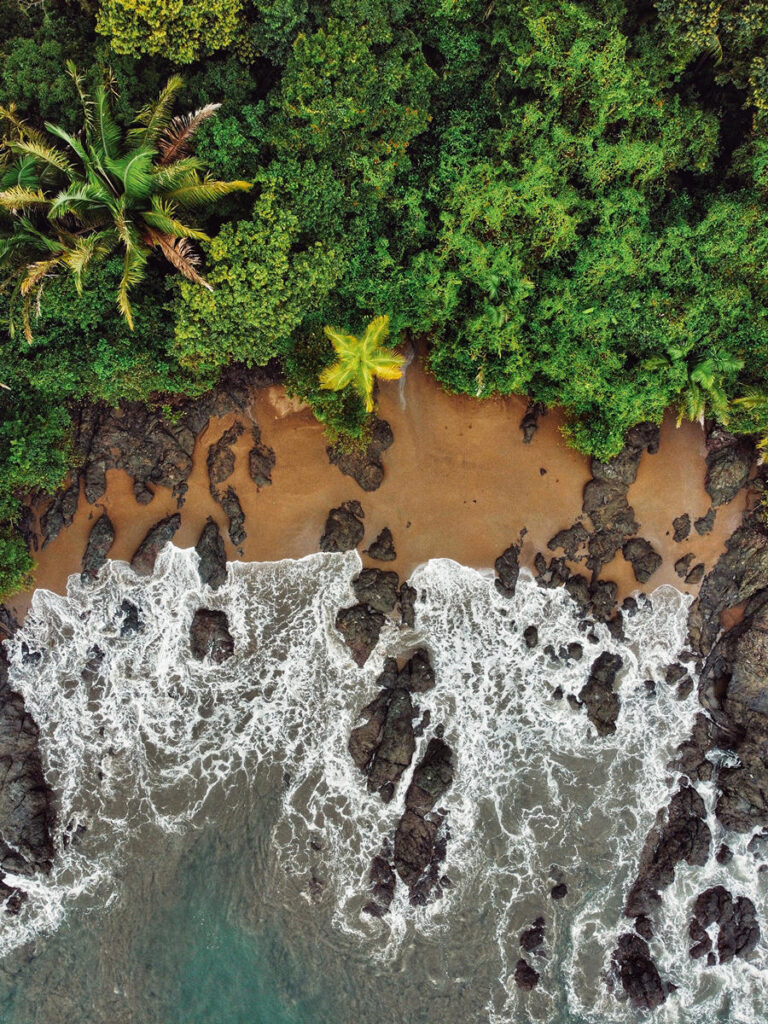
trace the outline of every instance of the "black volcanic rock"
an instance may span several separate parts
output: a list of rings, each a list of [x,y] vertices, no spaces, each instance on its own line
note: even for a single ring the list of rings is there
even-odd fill
[[[691,520],[689,514],[685,513],[680,516],[675,518],[672,523],[674,531],[674,541],[679,543],[684,540],[689,536],[691,529]]]
[[[662,564],[662,558],[646,539],[635,537],[624,543],[622,550],[625,560],[631,563],[636,580],[642,583],[646,583]]]
[[[217,523],[209,516],[202,531],[195,549],[199,559],[198,572],[202,583],[216,589],[226,582],[227,574],[226,566],[227,562],[224,544]]]
[[[522,545],[522,536],[518,541],[510,545],[495,561],[495,569],[498,577],[495,581],[496,588],[506,596],[514,596],[519,573],[519,556]]]
[[[656,965],[651,958],[648,944],[636,934],[624,933],[619,938],[617,947],[613,954],[613,965],[633,1008],[644,1010],[654,1010],[666,1001],[666,992]]]
[[[76,471],[69,486],[57,492],[46,510],[41,516],[40,524],[43,541],[43,548],[58,536],[61,530],[71,524],[78,507],[80,492],[80,474]]]
[[[614,733],[620,705],[618,696],[613,689],[616,676],[623,663],[619,656],[604,652],[593,663],[588,681],[579,693],[579,699],[586,705],[588,716],[600,735],[608,735]]]
[[[358,502],[344,502],[340,507],[331,509],[327,518],[324,531],[319,543],[320,551],[327,552],[341,552],[354,549],[362,541],[364,534],[363,515],[362,510]]]
[[[215,496],[216,486],[228,479],[234,471],[235,457],[232,447],[245,429],[241,422],[237,421],[221,435],[218,441],[209,446],[207,458],[207,468],[211,493]]]
[[[245,518],[237,492],[229,485],[225,491],[216,491],[213,495],[221,506],[228,519],[228,531],[231,542],[237,547],[243,544],[247,536],[244,526]]]
[[[520,423],[520,428],[523,433],[523,440],[525,444],[530,444],[538,428],[538,421],[541,416],[546,415],[546,406],[540,402],[530,402]]]
[[[425,648],[418,648],[399,672],[397,683],[399,687],[406,689],[413,693],[423,693],[433,688],[435,684],[435,676],[428,653]]]
[[[389,528],[385,527],[381,531],[373,543],[363,552],[371,558],[378,561],[390,561],[396,559],[396,553],[392,534]]]
[[[714,526],[716,515],[716,509],[712,506],[704,516],[695,520],[694,527],[697,533],[701,536],[711,533]]]
[[[195,611],[190,629],[190,643],[193,657],[201,661],[208,657],[216,664],[220,664],[232,656],[234,652],[234,640],[229,631],[229,625],[227,616],[224,611],[200,608]]]
[[[401,688],[388,692],[388,703],[381,733],[381,739],[372,761],[368,779],[368,787],[370,791],[380,791],[389,784],[396,785],[405,769],[410,765],[415,749],[413,722],[415,716],[410,694]]]
[[[373,609],[366,604],[358,604],[348,608],[340,609],[336,617],[335,624],[349,648],[356,663],[362,668],[378,642],[379,636],[385,621],[385,616],[380,612]]]
[[[710,429],[707,439],[707,471],[705,486],[715,508],[731,501],[747,482],[754,457],[754,446],[748,438],[738,438],[719,425],[715,425]]]
[[[402,625],[409,628],[415,627],[415,605],[417,593],[414,587],[405,582],[401,586],[399,594],[399,603],[401,611]]]
[[[425,754],[415,768],[412,780],[405,797],[406,808],[424,816],[433,808],[449,789],[453,781],[453,756],[451,748],[441,739],[434,738],[429,741]]]
[[[105,511],[99,518],[91,529],[82,561],[81,579],[95,579],[107,559],[107,555],[115,539],[115,532],[114,527],[109,517]]]
[[[254,423],[251,428],[253,444],[248,456],[249,475],[257,487],[261,488],[272,484],[271,474],[276,462],[275,451],[270,447],[262,442],[260,428]]]
[[[181,519],[180,514],[176,513],[162,519],[149,530],[133,556],[130,563],[132,569],[139,575],[152,575],[157,557],[166,544],[170,542],[180,526]]]
[[[362,489],[368,492],[376,490],[380,485],[385,474],[381,458],[384,451],[390,447],[394,438],[389,422],[376,417],[371,429],[370,438],[364,450],[350,452],[338,447],[328,446],[327,453],[331,464],[337,466],[341,472],[353,478]]]
[[[517,961],[514,974],[514,978],[515,982],[519,988],[525,991],[531,991],[538,983],[540,975],[523,957]]]
[[[390,572],[374,568],[368,568],[361,571],[352,581],[352,586],[358,602],[365,604],[377,611],[387,613],[394,609],[398,596],[399,576],[394,572]]]
[[[552,552],[559,548],[563,550],[567,558],[572,560],[576,558],[579,548],[588,542],[589,538],[589,534],[581,523],[576,523],[572,527],[560,531],[550,539],[547,546]]]

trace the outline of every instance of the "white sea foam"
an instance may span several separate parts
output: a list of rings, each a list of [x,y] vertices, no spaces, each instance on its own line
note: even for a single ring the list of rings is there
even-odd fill
[[[336,611],[353,600],[350,581],[361,565],[357,554],[322,554],[276,564],[230,563],[227,583],[216,593],[200,586],[195,552],[165,548],[150,579],[136,577],[125,563],[109,562],[95,584],[71,578],[67,598],[37,591],[23,630],[9,643],[12,681],[40,726],[43,763],[58,800],[55,866],[50,878],[14,879],[30,896],[19,918],[0,920],[0,954],[57,925],[76,899],[101,907],[119,890],[120,853],[127,838],[141,828],[181,831],[209,813],[211,791],[250,785],[265,766],[279,765],[284,774],[281,814],[272,835],[287,900],[301,895],[329,906],[340,945],[351,939],[380,959],[397,955],[414,938],[446,935],[457,920],[496,965],[485,1012],[489,1021],[625,1021],[635,1015],[607,992],[601,976],[623,923],[620,912],[645,835],[678,782],[666,764],[698,711],[695,694],[681,702],[662,678],[684,643],[688,599],[670,587],[658,589],[625,624],[626,642],[617,642],[602,625],[591,643],[574,604],[563,590],[543,590],[524,572],[513,599],[499,595],[490,576],[441,559],[420,567],[410,580],[418,593],[416,630],[399,631],[389,623],[365,670],[357,670],[333,625]],[[415,762],[439,722],[455,754],[456,782],[443,799],[451,832],[445,869],[453,885],[444,898],[426,909],[411,908],[401,885],[386,923],[362,914],[369,861],[396,828],[408,775],[389,806],[367,791],[346,750],[358,709],[373,696],[383,658],[420,644],[429,648],[438,685],[415,700],[432,722],[418,746]],[[745,836],[731,865],[680,870],[665,899],[653,948],[663,974],[681,987],[658,1016],[666,1022],[722,1020],[722,1001],[730,1000],[731,1021],[754,1021],[765,982],[766,945],[762,943],[751,962],[706,969],[688,958],[688,910],[698,891],[719,882],[754,899],[762,924],[768,906]],[[583,710],[552,696],[556,686],[577,695],[596,656],[603,651],[619,653],[624,661],[619,683],[621,707],[615,735],[599,738]],[[225,610],[235,642],[235,656],[220,666],[190,658],[189,626],[199,606]],[[544,914],[548,958],[528,957],[542,975],[536,991],[522,997],[513,981],[520,930]],[[142,629],[122,637],[120,605],[126,599],[138,606]],[[545,651],[576,640],[585,648],[582,660],[553,660]],[[313,842],[323,848],[324,888],[312,887]],[[570,889],[566,900],[553,904],[548,891],[562,876]],[[539,645],[529,650],[521,634],[530,623],[539,627]],[[42,656],[38,663],[22,658],[22,641]],[[78,843],[67,841],[80,824],[87,829]],[[655,696],[643,683],[656,680]]]

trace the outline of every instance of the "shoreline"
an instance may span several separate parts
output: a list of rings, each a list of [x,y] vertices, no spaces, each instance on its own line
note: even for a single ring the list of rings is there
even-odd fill
[[[172,541],[181,548],[194,547],[209,516],[219,524],[228,560],[269,561],[302,557],[317,551],[328,511],[348,500],[359,500],[365,514],[361,554],[385,526],[392,531],[397,556],[385,565],[406,580],[418,565],[443,556],[476,569],[492,569],[495,559],[526,529],[519,562],[530,569],[555,533],[587,518],[582,510],[583,490],[590,478],[590,460],[567,446],[559,431],[564,419],[556,409],[543,414],[530,444],[524,444],[520,423],[527,405],[520,397],[480,400],[447,394],[417,361],[402,382],[384,383],[379,394],[379,415],[390,424],[395,441],[381,456],[385,475],[378,489],[368,492],[329,462],[323,429],[309,409],[288,398],[280,384],[252,389],[245,410],[210,418],[196,438],[180,526]],[[703,485],[706,473],[704,431],[689,421],[677,428],[670,413],[662,425],[658,453],[642,455],[636,479],[627,492],[642,535],[663,558],[647,585],[653,589],[665,583],[695,595],[699,586],[686,584],[674,571],[674,562],[691,551],[708,573],[741,520],[747,498],[744,490],[718,510],[712,531],[700,537],[693,528],[687,540],[673,541],[672,519],[687,512],[692,521],[704,516],[712,503]],[[149,529],[160,519],[177,511],[177,501],[169,487],[157,486],[149,504],[137,503],[131,477],[122,469],[106,469],[106,493],[89,504],[81,487],[75,519],[49,544],[36,552],[35,586],[6,602],[21,620],[37,587],[64,594],[68,576],[79,571],[91,526],[106,511],[116,530],[109,558],[129,560]],[[209,448],[237,421],[246,428],[231,446],[235,469],[223,484],[233,487],[243,508],[246,539],[237,547],[227,535],[227,515],[211,495],[207,463]],[[276,453],[271,485],[258,488],[248,474],[251,423],[258,423],[263,443]],[[643,588],[620,552],[603,569],[600,577],[617,583],[619,600]],[[380,564],[363,553],[364,566]],[[579,571],[579,561],[568,560],[570,570]]]

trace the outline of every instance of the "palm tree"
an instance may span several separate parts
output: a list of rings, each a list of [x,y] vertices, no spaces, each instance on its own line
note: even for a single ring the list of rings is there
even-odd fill
[[[19,117],[14,107],[0,108],[0,116],[9,125],[0,150],[0,209],[10,216],[10,230],[0,232],[0,267],[10,269],[9,281],[23,300],[23,323],[28,342],[32,340],[29,317],[33,296],[38,310],[46,279],[61,271],[70,273],[80,293],[87,265],[120,249],[123,255],[123,270],[117,294],[118,307],[133,330],[129,291],[144,278],[149,256],[156,251],[187,279],[210,289],[199,271],[200,257],[191,240],[209,239],[201,229],[186,222],[186,213],[201,209],[229,193],[251,189],[251,182],[214,180],[188,148],[196,131],[221,105],[211,103],[190,114],[172,116],[173,102],[183,83],[179,76],[172,76],[158,98],[138,112],[125,133],[114,120],[111,103],[114,87],[110,81],[89,97],[73,64],[66,65],[77,87],[84,114],[83,129],[74,136],[58,126],[46,123],[46,133],[36,131]],[[53,135],[64,147],[49,139]]]
[[[758,436],[756,446],[760,454],[759,458],[762,463],[768,456],[768,393],[759,387],[751,387],[746,390],[744,395],[734,401],[734,405],[748,412],[754,426],[754,431]]]
[[[680,395],[677,423],[679,427],[684,418],[703,423],[707,409],[723,424],[727,424],[730,410],[729,401],[722,385],[724,377],[743,369],[744,361],[719,349],[712,350],[707,357],[692,364],[689,353],[681,349],[675,348],[669,350],[668,356],[657,356],[645,361],[646,369],[682,369],[686,380]]]
[[[336,362],[322,371],[319,376],[321,389],[339,391],[352,385],[364,400],[367,413],[374,410],[373,392],[376,377],[388,380],[395,380],[401,377],[404,357],[382,345],[387,336],[389,328],[389,316],[379,316],[370,322],[361,338],[347,334],[327,326],[323,330],[331,342],[338,358]]]

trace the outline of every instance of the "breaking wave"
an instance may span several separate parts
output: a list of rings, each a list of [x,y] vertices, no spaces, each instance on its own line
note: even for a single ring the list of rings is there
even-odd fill
[[[109,562],[94,583],[71,577],[67,597],[37,590],[23,629],[8,643],[12,681],[40,726],[43,767],[57,797],[56,862],[50,877],[8,878],[29,894],[19,917],[0,919],[0,954],[54,931],[75,907],[104,908],[120,895],[120,865],[138,833],[182,833],[211,819],[222,796],[234,803],[280,769],[280,808],[267,843],[273,900],[297,904],[297,914],[326,916],[332,928],[327,971],[360,971],[359,950],[386,975],[386,965],[439,947],[440,969],[456,981],[456,996],[439,1014],[447,1021],[621,1022],[637,1016],[607,991],[603,976],[618,934],[627,928],[620,911],[647,831],[679,781],[667,765],[699,709],[694,693],[682,701],[664,681],[665,669],[684,647],[689,599],[669,586],[656,590],[625,623],[625,640],[615,640],[605,626],[586,623],[565,591],[541,589],[525,571],[511,600],[495,590],[492,576],[440,559],[421,566],[410,579],[418,594],[415,630],[403,630],[388,622],[365,669],[356,668],[333,625],[338,608],[354,602],[351,581],[361,565],[358,553],[313,555],[298,561],[229,564],[227,583],[214,592],[200,584],[195,552],[166,547],[150,579],[137,577],[125,563]],[[411,908],[401,885],[383,922],[364,915],[369,862],[396,827],[409,774],[388,806],[367,790],[346,749],[359,709],[373,697],[384,656],[405,654],[418,644],[430,650],[437,686],[414,699],[432,720],[417,748],[414,764],[439,723],[455,756],[455,782],[443,799],[451,834],[444,868],[452,886],[428,908]],[[698,891],[720,882],[754,900],[762,924],[768,907],[767,888],[743,837],[730,841],[736,855],[728,866],[714,861],[719,831],[710,812],[714,853],[705,869],[682,865],[665,897],[651,948],[663,975],[679,987],[654,1019],[665,1022],[757,1021],[766,995],[764,939],[750,961],[708,968],[688,957],[690,906]],[[615,735],[601,738],[569,695],[577,695],[601,652],[619,653],[624,663],[618,682],[621,704]],[[191,617],[202,606],[226,612],[236,654],[221,665],[193,660],[188,646]],[[546,957],[528,957],[542,976],[535,991],[521,994],[513,980],[521,930],[544,915]],[[378,1021],[376,1004],[356,1004],[348,1020]],[[564,657],[561,649],[577,641],[584,649],[580,660]],[[522,632],[534,623],[539,645],[529,649]],[[549,890],[564,881],[569,895],[553,903]],[[423,955],[424,996],[435,957]],[[126,600],[138,609],[138,629],[126,616]],[[699,785],[711,811],[714,794]]]

